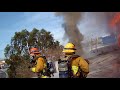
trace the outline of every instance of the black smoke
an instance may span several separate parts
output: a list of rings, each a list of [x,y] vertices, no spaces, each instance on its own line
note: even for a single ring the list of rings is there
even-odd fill
[[[80,55],[83,54],[83,49],[82,48],[81,41],[82,41],[84,37],[81,33],[77,26],[79,22],[81,19],[81,12],[57,12],[56,15],[58,16],[62,16],[64,20],[64,24],[63,22],[62,27],[63,27],[65,32],[64,36],[67,37],[68,37],[69,41],[70,42],[74,44],[75,44],[77,50],[76,53]]]

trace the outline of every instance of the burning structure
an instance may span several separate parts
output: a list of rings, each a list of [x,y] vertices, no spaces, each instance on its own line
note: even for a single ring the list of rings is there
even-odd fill
[[[96,55],[101,54],[105,52],[109,52],[114,50],[119,49],[120,45],[120,29],[119,31],[120,25],[120,13],[118,12],[111,12],[107,13],[107,12],[104,14],[107,19],[107,22],[106,22],[108,25],[107,29],[108,28],[107,32],[108,30],[109,35],[98,37],[100,39],[98,39],[93,42],[96,42],[95,45],[90,45],[93,46],[91,47],[96,46],[96,48],[91,48],[91,51],[95,53]]]
[[[83,15],[83,12],[57,12],[56,15],[58,16],[62,16],[64,21],[63,25],[62,23],[62,27],[63,27],[65,32],[64,37],[64,41],[67,38],[69,41],[70,42],[74,43],[77,49],[77,54],[82,55],[86,54],[85,57],[88,56],[89,52],[89,50],[91,47],[95,46],[97,51],[98,47],[100,49],[102,47],[111,46],[111,44],[109,43],[109,45],[107,42],[111,41],[110,40],[114,39],[114,41],[116,41],[119,45],[120,47],[120,34],[119,36],[120,30],[118,28],[120,27],[120,23],[118,26],[118,24],[120,20],[120,14],[119,12],[115,13],[117,12],[94,12],[84,13]],[[89,37],[91,33],[92,34],[94,34],[92,35],[98,39],[95,40],[95,44],[97,45],[88,45],[90,48],[88,48],[88,47],[84,49],[85,45],[82,45],[82,41],[84,40],[84,36],[88,36],[87,35],[87,34],[90,34],[88,35]],[[82,22],[82,19],[84,24],[84,20],[85,20],[86,23],[90,23],[86,25],[88,25],[88,27],[85,27],[84,30],[86,30],[87,33],[83,36],[83,34],[80,32],[83,30],[79,30],[78,27],[79,22]],[[103,33],[106,32],[106,34],[107,34],[111,34],[105,37],[104,37],[99,33],[94,33],[97,32],[98,32],[99,29],[102,29],[102,31],[99,31]],[[84,15],[86,14],[87,17],[83,19],[82,15],[86,16]],[[111,27],[109,27],[109,22],[110,24]],[[101,44],[98,43],[102,42],[101,43]],[[88,38],[89,39],[92,37]],[[103,50],[105,51],[104,48]],[[93,32],[91,32],[92,30]],[[104,33],[103,36],[104,35],[105,35]],[[117,42],[116,40],[117,38]],[[107,44],[105,44],[106,42]],[[86,52],[87,50],[87,54]]]

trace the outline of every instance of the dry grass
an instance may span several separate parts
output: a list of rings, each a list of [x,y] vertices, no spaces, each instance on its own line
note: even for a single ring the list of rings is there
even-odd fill
[[[29,61],[24,60],[24,61],[20,63],[18,67],[16,69],[16,78],[28,78],[32,77],[33,74],[28,67],[29,67],[30,63],[29,65]]]
[[[60,58],[62,55],[62,49],[60,48],[57,48],[53,49],[49,49],[45,52],[44,53],[47,59],[49,59],[53,61],[57,61],[59,58],[60,60]]]

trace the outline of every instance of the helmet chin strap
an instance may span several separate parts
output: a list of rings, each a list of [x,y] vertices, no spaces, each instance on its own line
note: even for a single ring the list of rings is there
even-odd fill
[[[74,52],[72,53],[65,53],[65,55],[72,55],[76,53]]]

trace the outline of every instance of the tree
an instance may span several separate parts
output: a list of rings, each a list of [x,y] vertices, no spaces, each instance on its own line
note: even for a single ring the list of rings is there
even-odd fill
[[[4,51],[4,53],[5,57],[8,58],[10,57],[10,45],[8,43]]]
[[[11,62],[9,63],[11,66],[9,70],[10,72],[10,69],[12,73],[15,73],[13,74],[10,74],[12,78],[12,75],[13,75],[14,78],[17,72],[16,69],[21,67],[21,72],[22,70],[24,74],[26,72],[24,72],[22,67],[24,66],[23,64],[27,65],[29,64],[25,64],[29,59],[29,49],[32,47],[38,47],[42,54],[44,53],[47,57],[48,54],[52,56],[56,56],[58,54],[59,57],[60,53],[55,54],[57,53],[55,52],[59,52],[61,50],[61,46],[59,42],[60,41],[55,41],[53,35],[52,36],[51,32],[47,31],[44,29],[39,30],[35,28],[32,28],[34,29],[30,32],[25,29],[20,32],[15,32],[15,34],[11,39],[11,43],[7,45],[4,51],[6,53],[4,53],[6,58]],[[27,68],[26,70],[28,70]],[[49,52],[51,53],[48,53]]]

